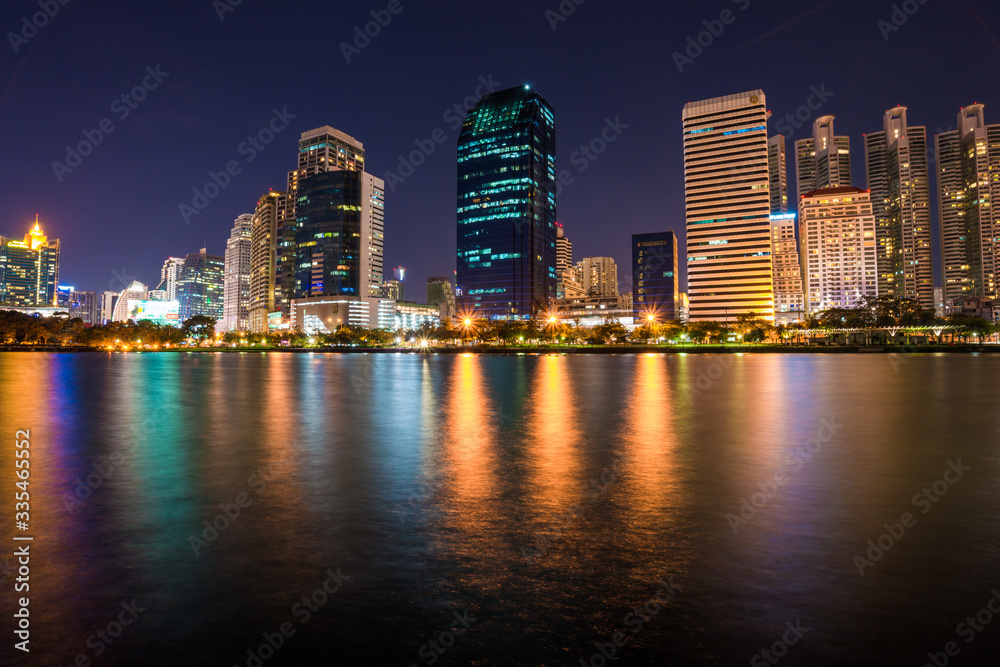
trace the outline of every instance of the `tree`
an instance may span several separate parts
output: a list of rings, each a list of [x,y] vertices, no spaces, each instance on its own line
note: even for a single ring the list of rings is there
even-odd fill
[[[185,338],[192,338],[201,341],[215,338],[215,331],[216,319],[203,315],[196,315],[183,322],[181,329]]]

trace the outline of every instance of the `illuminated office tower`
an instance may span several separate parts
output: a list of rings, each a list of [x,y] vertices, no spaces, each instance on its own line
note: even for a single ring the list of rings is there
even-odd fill
[[[768,161],[770,206],[771,214],[783,214],[788,212],[787,166],[786,159],[785,136],[780,134],[768,138]]]
[[[276,312],[275,305],[276,281],[276,262],[278,243],[277,224],[280,213],[285,207],[285,192],[270,191],[259,199],[251,224],[250,266],[249,281],[249,301],[248,308],[249,330],[254,333],[264,334],[268,332],[268,324],[269,314]]]
[[[934,309],[933,288],[934,275],[932,259],[926,128],[907,125],[907,108],[900,106],[887,111],[884,116],[883,131],[866,135],[867,182],[875,218],[878,259],[878,294],[916,300],[923,308]]]
[[[852,186],[818,190],[804,194],[799,203],[800,245],[801,268],[804,281],[806,311],[814,314],[832,308],[857,308],[863,297],[874,297],[878,295],[875,218],[869,192]]]
[[[100,295],[94,292],[78,291],[74,291],[70,293],[69,305],[69,318],[80,318],[84,324],[94,326],[102,324],[101,301]]]
[[[489,319],[526,319],[548,310],[551,302],[556,296],[556,145],[554,116],[550,104],[526,86],[486,94],[466,116],[458,143],[457,250],[457,282],[463,296],[461,307]]]
[[[834,116],[828,115],[816,119],[813,124],[813,137],[796,141],[797,198],[801,198],[804,193],[819,189],[851,186],[850,139],[846,136],[836,136],[834,129]]]
[[[60,243],[59,239],[49,240],[40,227],[37,217],[35,223],[21,241],[0,236],[0,305],[15,306],[56,306],[56,291],[58,286],[60,253]]]
[[[225,252],[223,314],[220,331],[249,331],[250,279],[250,266],[252,239],[253,214],[243,214],[236,218]]]
[[[583,288],[589,296],[606,297],[619,297],[617,269],[614,259],[609,257],[585,257],[575,265],[576,271]]]
[[[563,224],[556,222],[556,264],[557,286],[557,298],[564,298],[565,291],[564,284],[564,272],[573,270],[572,253],[572,243],[565,235]]]
[[[224,271],[225,262],[224,257],[207,254],[207,250],[203,248],[197,253],[190,253],[186,255],[178,283],[177,298],[179,305],[179,315],[182,322],[197,315],[207,316],[219,321],[223,316]]]
[[[803,299],[804,295],[798,248],[795,235],[795,223],[798,215],[794,213],[778,213],[772,215],[770,221],[771,230],[772,262],[774,293],[775,321],[788,323],[803,319],[804,313]]]
[[[1000,214],[991,204],[1000,200],[1000,125],[985,125],[984,105],[976,104],[962,109],[958,115],[956,130],[936,135],[941,245],[944,268],[944,299],[949,300],[970,296],[994,299],[998,297],[998,267],[997,253],[1000,248]]]
[[[389,279],[384,281],[382,290],[384,298],[394,301],[400,301],[404,300],[403,291],[403,285],[401,281],[394,279]]]
[[[773,284],[771,258],[769,176],[767,120],[769,116],[763,91],[757,90],[686,104],[683,113],[689,312],[690,321],[724,320],[733,321],[741,314],[754,313],[766,319],[773,319]]]

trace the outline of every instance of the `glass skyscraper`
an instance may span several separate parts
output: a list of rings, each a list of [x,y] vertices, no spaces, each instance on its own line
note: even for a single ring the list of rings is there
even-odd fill
[[[633,316],[636,324],[643,324],[650,314],[660,323],[680,318],[679,278],[676,234],[672,231],[632,235],[633,299]]]
[[[490,319],[526,319],[546,310],[556,295],[556,202],[555,127],[553,109],[542,97],[525,86],[485,95],[465,118],[458,145],[457,246],[457,285],[462,295],[460,308]]]
[[[196,315],[203,315],[213,318],[217,321],[221,320],[223,315],[224,287],[224,257],[207,254],[206,249],[201,249],[199,253],[191,253],[186,255],[179,277],[177,291],[180,321],[184,321]]]
[[[49,306],[56,305],[56,289],[58,284],[60,253],[60,243],[59,239],[49,240],[40,227],[36,216],[35,226],[24,237],[23,242],[0,236],[0,305],[19,306]]]

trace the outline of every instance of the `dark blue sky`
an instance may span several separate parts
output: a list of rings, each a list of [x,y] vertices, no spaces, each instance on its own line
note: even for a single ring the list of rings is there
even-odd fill
[[[244,0],[220,19],[212,0],[174,0],[164,3],[71,0],[15,53],[9,33],[21,33],[23,17],[39,12],[38,0],[6,0],[0,10],[0,77],[5,86],[0,107],[0,194],[7,208],[0,223],[0,234],[20,237],[38,212],[46,232],[63,240],[61,283],[88,290],[120,289],[126,277],[156,284],[163,259],[202,248],[221,255],[235,216],[250,211],[267,188],[284,189],[286,172],[295,166],[298,133],[327,123],[365,142],[368,170],[380,176],[398,168],[398,158],[441,127],[448,137],[415,173],[386,194],[386,267],[406,266],[409,297],[423,300],[425,277],[454,270],[455,226],[455,148],[458,136],[444,112],[475,92],[481,76],[508,87],[529,82],[552,104],[556,114],[559,170],[570,169],[576,180],[559,196],[559,218],[573,242],[575,257],[609,254],[628,267],[630,234],[673,229],[683,238],[684,224],[680,113],[685,102],[762,87],[776,120],[805,103],[813,85],[833,93],[816,113],[837,115],[836,130],[852,138],[854,185],[864,186],[862,133],[880,130],[883,110],[900,103],[910,107],[910,122],[933,131],[953,128],[958,108],[973,101],[987,104],[987,122],[1000,123],[1000,21],[985,0],[909,2],[917,11],[885,39],[877,22],[891,20],[894,3],[853,0],[818,2],[725,0],[698,3],[585,1],[553,30],[545,10],[559,11],[559,1],[401,2],[402,10],[349,64],[339,47],[389,2],[287,2]],[[230,161],[237,161],[241,172],[187,225],[178,208]],[[736,18],[680,73],[672,56],[728,8]],[[52,165],[106,117],[114,128],[78,166],[57,178]],[[275,107],[296,116],[251,163],[239,144],[268,125]],[[618,139],[583,171],[573,152],[600,135],[608,118],[626,125]],[[154,87],[134,109],[113,101],[144,81]],[[168,75],[158,84],[145,69],[158,67]],[[808,122],[790,140],[808,136]]]

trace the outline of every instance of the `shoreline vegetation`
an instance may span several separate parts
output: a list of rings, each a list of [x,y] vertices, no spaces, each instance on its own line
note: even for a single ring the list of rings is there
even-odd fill
[[[511,355],[528,354],[739,353],[957,353],[1000,352],[1000,328],[996,323],[971,314],[955,313],[941,319],[912,300],[880,297],[865,300],[855,309],[831,309],[792,324],[774,324],[752,313],[742,314],[730,322],[706,321],[690,322],[660,321],[654,313],[647,314],[640,326],[628,327],[612,317],[593,327],[582,327],[580,320],[560,319],[557,314],[543,314],[528,320],[487,320],[470,313],[438,325],[426,324],[416,329],[395,331],[342,325],[331,331],[308,333],[297,330],[278,330],[263,334],[240,331],[216,331],[216,319],[199,314],[177,325],[141,320],[86,326],[80,318],[33,316],[11,310],[0,310],[0,350],[142,352],[253,352],[402,353]]]

